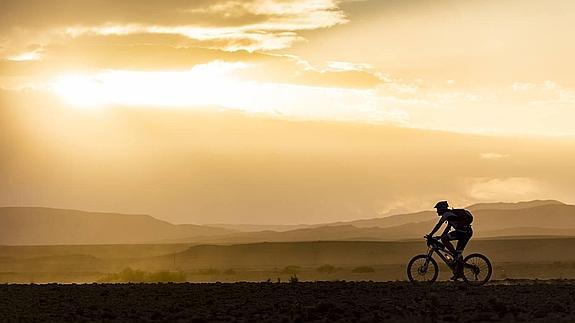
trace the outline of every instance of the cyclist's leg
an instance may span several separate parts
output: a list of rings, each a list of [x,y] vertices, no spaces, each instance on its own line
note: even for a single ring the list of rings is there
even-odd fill
[[[459,254],[463,254],[462,253],[473,234],[473,232],[471,228],[469,228],[468,231],[459,231],[457,232],[457,236],[458,240],[456,250]]]
[[[442,242],[451,253],[455,253],[457,251],[451,242],[453,240],[457,240],[456,231],[452,231],[442,237],[441,240]]]
[[[459,238],[457,244],[456,248],[456,252],[460,254],[462,253],[466,246],[470,238],[471,237],[462,237],[460,240]]]
[[[455,254],[457,258],[458,261],[455,272],[456,276],[461,276],[462,274],[463,265],[462,260],[462,254],[467,244],[471,238],[473,233],[471,229],[470,227],[468,231],[458,231],[456,235],[457,235],[458,239],[457,246]]]

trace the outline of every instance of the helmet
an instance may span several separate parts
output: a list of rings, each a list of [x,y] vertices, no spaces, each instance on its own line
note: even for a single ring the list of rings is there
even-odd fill
[[[443,210],[447,210],[449,207],[449,205],[447,201],[440,201],[433,207],[439,211]]]

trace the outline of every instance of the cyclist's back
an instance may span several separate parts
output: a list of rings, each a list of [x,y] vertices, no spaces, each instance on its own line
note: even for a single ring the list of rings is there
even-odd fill
[[[472,214],[468,210],[462,209],[452,209],[450,210],[446,210],[441,216],[441,221],[446,222],[450,225],[456,230],[465,230],[469,229],[473,220]]]

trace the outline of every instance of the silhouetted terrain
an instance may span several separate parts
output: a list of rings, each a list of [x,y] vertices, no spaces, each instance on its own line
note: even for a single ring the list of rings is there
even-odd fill
[[[0,244],[9,245],[38,245],[61,244],[109,244],[159,242],[166,239],[188,238],[204,236],[215,236],[225,234],[229,234],[232,230],[190,224],[180,225],[175,225],[159,220],[147,215],[134,215],[107,213],[86,212],[70,210],[28,207],[1,207],[0,212]]]
[[[397,215],[381,218],[312,225],[272,226],[247,226],[224,225],[217,227],[187,224],[183,225],[174,225],[146,215],[133,215],[86,212],[56,209],[23,207],[21,208],[0,208],[0,244],[11,245],[86,244],[166,243],[232,243],[336,240],[382,240],[389,241],[419,238],[430,230],[437,221],[436,212],[428,211]],[[474,224],[475,238],[514,236],[575,236],[575,206],[567,205],[557,201],[549,200],[514,203],[487,203],[470,206],[475,216]],[[253,231],[264,228],[275,228],[276,230]],[[243,229],[249,232],[238,232]]]
[[[410,223],[425,222],[430,220],[436,215],[435,211],[423,211],[409,214],[400,214],[383,217],[368,219],[363,219],[352,221],[342,221],[338,222],[309,225],[302,224],[294,225],[270,225],[242,224],[238,225],[226,224],[209,224],[212,226],[226,228],[245,232],[266,231],[264,230],[277,231],[286,231],[300,229],[321,227],[322,226],[333,226],[352,225],[358,228],[380,227],[381,228],[392,227]],[[531,201],[512,203],[480,203],[465,207],[473,212],[481,210],[517,210],[530,208],[539,206],[556,205],[565,205],[561,202],[553,200],[535,200]]]
[[[329,240],[397,240],[418,238],[429,232],[438,220],[437,214],[431,210],[417,213],[396,215],[390,217],[310,226],[305,228],[277,232],[277,231],[244,232],[197,240],[182,240],[187,242],[236,243],[267,241],[306,241]],[[474,216],[474,237],[479,238],[512,236],[575,236],[575,206],[567,205],[557,201],[548,201],[536,201],[517,203],[507,203],[481,204],[470,206]]]
[[[319,282],[297,283],[171,284],[62,285],[5,285],[0,287],[0,321],[153,321],[172,322],[176,321],[209,322],[237,321],[252,322],[291,322],[312,321],[316,322],[335,321],[358,322],[390,321],[397,322],[432,321],[484,322],[488,321],[571,322],[575,320],[575,296],[573,292],[575,286],[572,281],[554,281],[556,282],[522,283],[507,282],[475,288],[453,283],[415,284],[404,282]]]
[[[368,220],[360,223],[336,225],[329,224],[284,231],[235,232],[227,229],[195,225],[175,225],[143,215],[127,215],[38,208],[0,208],[0,240],[5,245],[0,247],[0,282],[95,282],[128,268],[147,271],[170,271],[185,274],[187,281],[240,281],[288,280],[293,273],[305,281],[343,279],[384,281],[405,279],[405,266],[411,257],[427,250],[421,235],[429,231],[438,218],[432,211]],[[575,278],[575,254],[570,252],[575,246],[575,225],[575,207],[555,201],[534,201],[514,204],[499,203],[470,206],[475,215],[475,235],[465,252],[483,252],[494,262],[494,279],[517,278]],[[440,279],[448,278],[449,271],[442,269]],[[370,221],[383,227],[366,227]]]
[[[411,223],[424,222],[428,222],[436,216],[436,211],[424,211],[415,213],[395,215],[383,218],[379,218],[346,222],[343,223],[352,225],[360,228],[363,227],[392,227]],[[535,200],[531,201],[514,203],[481,203],[472,205],[465,208],[476,214],[480,217],[484,210],[500,211],[505,210],[523,210],[543,206],[566,205],[558,201],[552,200]]]

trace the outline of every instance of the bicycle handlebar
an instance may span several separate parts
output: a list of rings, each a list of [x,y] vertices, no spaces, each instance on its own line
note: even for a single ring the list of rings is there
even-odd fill
[[[443,247],[443,245],[440,240],[440,237],[436,237],[428,236],[427,235],[423,237],[427,240],[426,241],[428,246],[431,247],[432,245],[436,245],[434,246],[442,249]]]

